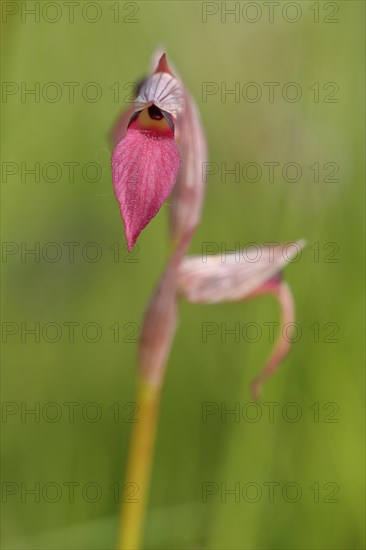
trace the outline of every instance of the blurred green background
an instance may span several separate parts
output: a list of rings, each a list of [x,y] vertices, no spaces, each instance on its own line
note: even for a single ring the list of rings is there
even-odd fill
[[[178,1],[112,2],[76,3],[73,23],[64,2],[2,2],[2,109],[3,365],[2,369],[3,407],[3,549],[114,548],[119,505],[113,494],[125,468],[136,375],[136,340],[143,311],[166,260],[168,203],[141,236],[133,262],[128,261],[119,209],[112,190],[108,134],[131,89],[130,85],[146,73],[154,47],[162,43],[198,104],[207,134],[210,161],[232,168],[235,163],[259,162],[264,173],[257,182],[210,176],[202,222],[193,239],[190,252],[200,254],[205,243],[214,242],[230,249],[252,243],[307,239],[308,246],[300,259],[285,270],[294,295],[301,336],[284,363],[264,388],[263,402],[276,403],[274,421],[269,422],[268,405],[261,404],[258,422],[249,422],[249,383],[262,366],[271,348],[264,323],[279,321],[278,305],[268,296],[236,305],[195,306],[181,303],[179,327],[171,355],[164,387],[144,546],[153,549],[363,549],[364,498],[363,245],[364,85],[364,2],[295,2],[291,9],[281,2],[270,23],[268,6],[260,2],[260,11],[241,2],[238,20],[225,14],[225,4]],[[257,323],[264,335],[255,343],[224,336],[219,327]],[[264,96],[256,102],[219,95],[224,86],[231,90],[238,81],[241,91],[248,82],[257,82]],[[216,403],[218,409],[240,407],[241,419],[216,413],[202,422],[202,408],[206,402]],[[280,171],[288,162],[297,162],[303,171],[298,182],[286,181]],[[303,93],[298,102],[283,99],[283,85],[295,81]],[[202,326],[202,322],[217,323],[218,333],[202,342]],[[216,82],[219,92],[202,100],[204,82]],[[204,502],[201,487],[209,481],[218,491]],[[281,163],[271,183],[264,162]],[[221,488],[232,489],[237,482],[241,490],[239,503]],[[40,96],[21,96],[22,87],[33,88],[40,85]],[[23,330],[40,323],[40,342]],[[265,82],[280,82],[271,103]],[[24,172],[40,162],[40,178]],[[76,83],[74,101],[70,101],[66,83]],[[73,343],[65,323],[77,322]],[[24,255],[24,248],[40,247],[38,256]],[[71,262],[66,243],[78,242]],[[24,414],[24,408],[38,407],[39,417]],[[74,421],[68,415],[69,402],[76,402]],[[69,482],[75,482],[75,500],[69,499]],[[40,9],[39,22],[24,9]],[[273,500],[268,495],[268,481],[276,484]],[[38,487],[41,501],[24,490]],[[96,248],[86,243],[97,243],[101,258],[92,262]],[[319,163],[319,182],[314,176],[313,163]],[[67,163],[77,163],[71,179]],[[59,88],[63,93],[53,102],[49,100]],[[101,97],[93,102],[93,91],[101,89]],[[333,166],[336,162],[339,172],[329,179]],[[203,22],[203,9],[213,12]],[[297,423],[288,419],[300,410]],[[61,258],[49,260],[61,248]],[[119,82],[120,98],[114,97]]]

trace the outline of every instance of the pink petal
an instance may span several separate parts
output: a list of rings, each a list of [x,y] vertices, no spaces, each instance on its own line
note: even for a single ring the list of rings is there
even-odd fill
[[[199,256],[184,257],[178,272],[178,290],[181,295],[190,302],[199,303],[240,302],[262,294],[272,294],[278,299],[282,312],[282,317],[278,340],[265,367],[257,378],[252,382],[251,389],[253,397],[258,398],[264,381],[273,374],[290,349],[291,343],[291,332],[295,318],[293,298],[288,285],[282,280],[281,271],[297,254],[306,245],[303,240],[296,243],[268,246],[261,246],[257,262],[248,261],[250,249],[222,255],[209,255],[204,260]]]
[[[201,256],[188,256],[184,258],[179,270],[178,287],[185,299],[192,303],[202,303],[237,302],[255,295],[259,289],[262,294],[262,285],[271,279],[291,262],[301,251],[305,244],[302,240],[292,243],[286,243],[278,245],[264,246],[251,249],[238,250],[237,253],[228,253],[220,255],[208,255],[205,259]],[[257,257],[256,262],[249,259]]]
[[[176,180],[180,162],[179,155],[172,132],[159,133],[148,130],[138,130],[130,127],[125,136],[116,147],[112,156],[112,175],[115,194],[120,204],[121,214],[125,224],[125,233],[128,244],[128,249],[131,250],[142,230],[157,213],[171,192]]]

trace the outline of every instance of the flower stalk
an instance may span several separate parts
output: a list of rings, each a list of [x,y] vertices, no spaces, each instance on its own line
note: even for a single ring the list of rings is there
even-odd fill
[[[121,550],[138,550],[142,545],[144,521],[148,499],[151,471],[153,460],[157,423],[160,399],[160,387],[151,385],[141,377],[138,382],[137,403],[139,414],[138,421],[133,427],[126,473],[125,484],[133,483],[137,489],[136,498],[125,498],[122,504],[119,526],[117,548]]]

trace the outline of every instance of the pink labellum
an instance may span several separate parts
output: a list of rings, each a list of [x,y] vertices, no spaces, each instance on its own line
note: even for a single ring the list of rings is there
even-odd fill
[[[125,136],[116,147],[112,156],[112,175],[115,194],[119,202],[121,213],[125,226],[125,233],[129,251],[132,249],[140,233],[157,213],[171,192],[176,180],[180,162],[179,154],[174,139],[172,130],[162,132],[148,129],[136,129],[134,121],[127,131]]]

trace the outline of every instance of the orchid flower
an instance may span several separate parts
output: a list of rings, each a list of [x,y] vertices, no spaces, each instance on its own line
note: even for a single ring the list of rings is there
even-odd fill
[[[139,235],[157,213],[171,194],[169,234],[172,247],[172,254],[145,313],[140,342],[138,359],[141,384],[140,407],[143,420],[136,427],[134,432],[127,478],[139,481],[145,490],[138,513],[125,506],[123,513],[124,520],[120,537],[120,548],[139,548],[143,511],[146,501],[146,488],[149,466],[146,454],[151,455],[153,445],[159,392],[163,382],[166,365],[178,322],[178,299],[182,298],[194,303],[240,302],[265,293],[274,295],[279,301],[282,311],[282,325],[294,322],[294,305],[290,289],[282,278],[282,269],[304,245],[304,241],[295,242],[291,254],[286,244],[262,248],[261,260],[254,263],[245,260],[248,254],[241,254],[242,260],[237,263],[235,254],[228,254],[224,258],[210,255],[204,263],[200,256],[184,256],[200,219],[205,189],[203,170],[207,163],[206,141],[196,105],[182,81],[168,65],[165,54],[158,52],[154,55],[151,74],[138,87],[134,104],[124,112],[111,133],[115,148],[112,155],[112,175],[115,194],[119,202],[129,251],[133,247]],[[289,350],[289,334],[285,340],[280,329],[278,341],[264,369],[252,384],[252,393],[255,398],[259,396],[262,382],[274,372]]]
[[[125,225],[125,231],[129,251],[133,247],[141,231],[157,213],[171,192],[176,181],[180,163],[180,159],[174,135],[176,120],[183,109],[183,90],[177,79],[172,76],[167,65],[165,55],[163,55],[153,75],[141,85],[134,106],[134,111],[129,120],[125,135],[117,145],[112,156],[112,174],[115,193],[120,205],[121,212]]]
[[[220,257],[210,256],[205,264],[200,257],[183,257],[200,219],[205,188],[202,170],[206,163],[206,142],[196,106],[179,77],[173,75],[167,63],[166,55],[157,53],[153,59],[154,68],[152,74],[139,85],[134,105],[123,114],[112,133],[112,139],[117,143],[112,156],[112,171],[115,193],[120,205],[129,251],[133,246],[140,233],[157,213],[172,191],[170,225],[170,236],[175,250],[147,311],[143,328],[140,349],[140,366],[147,379],[156,384],[160,383],[172,341],[177,320],[177,299],[179,295],[191,302],[210,303],[226,301],[241,301],[262,293],[272,293],[279,299],[286,322],[294,321],[294,309],[290,290],[280,276],[282,269],[291,259],[291,254],[284,253],[285,244],[276,246],[272,252],[262,254],[260,262],[253,263],[243,260],[237,264],[236,255],[228,255],[224,262]],[[259,382],[273,372],[288,350],[289,341],[280,341],[264,372],[253,387],[257,397],[259,390]],[[297,244],[297,250],[304,246],[304,240]],[[262,252],[267,252],[266,247],[262,247]]]

